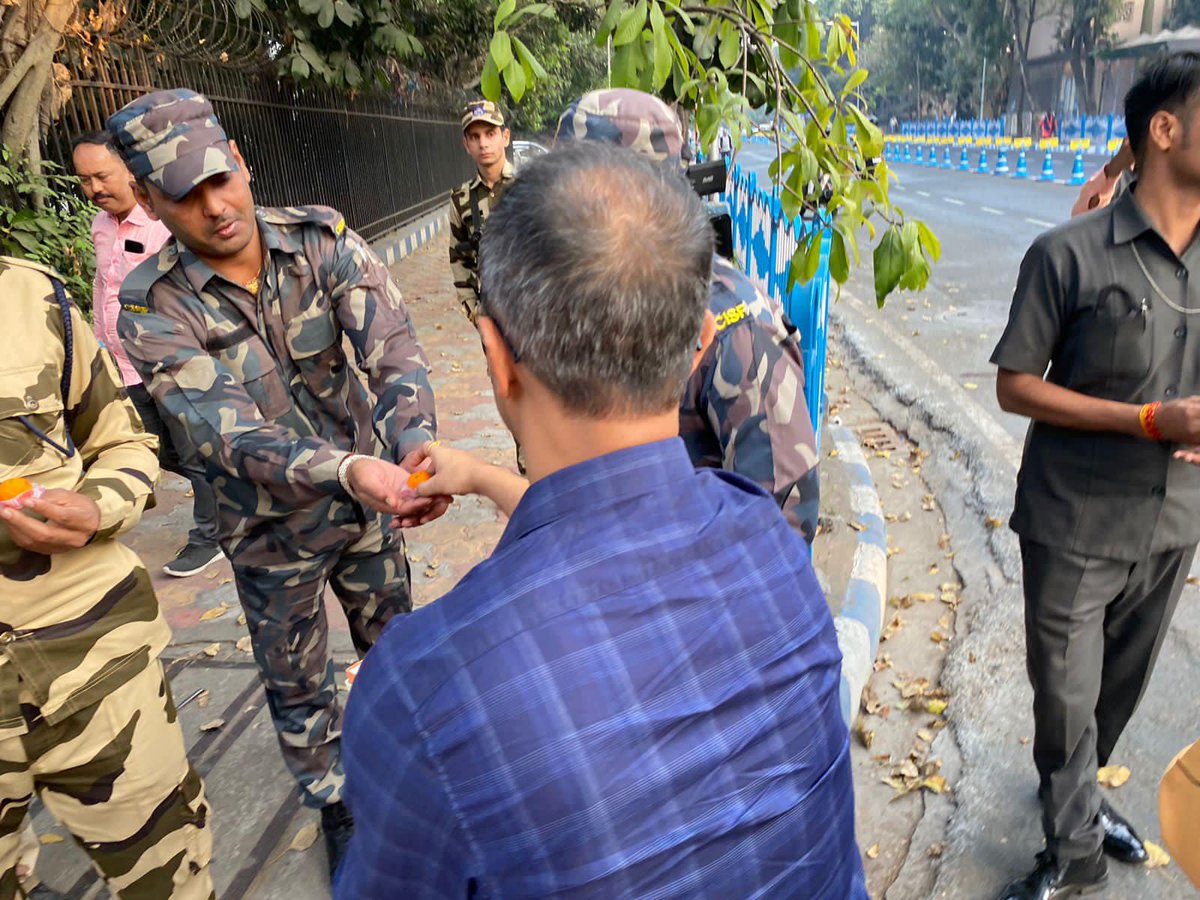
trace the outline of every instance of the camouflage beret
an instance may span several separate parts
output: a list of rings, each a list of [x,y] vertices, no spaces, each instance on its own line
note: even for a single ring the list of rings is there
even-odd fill
[[[134,178],[149,180],[173,200],[178,201],[204,180],[217,174],[239,171],[227,138],[207,98],[186,88],[154,92],[140,97],[113,114],[107,121],[107,127]]]
[[[682,158],[683,136],[678,117],[665,102],[647,93],[627,88],[599,89],[584,95],[570,105],[559,118],[555,138],[604,141],[626,147],[657,160],[678,160]]]
[[[497,104],[486,100],[478,100],[467,104],[464,108],[461,121],[461,126],[464,132],[472,123],[480,121],[502,128],[505,127],[505,121],[502,113]]]

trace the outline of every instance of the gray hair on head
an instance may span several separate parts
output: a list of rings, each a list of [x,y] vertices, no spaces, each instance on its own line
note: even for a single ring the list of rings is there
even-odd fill
[[[709,299],[714,235],[701,203],[680,172],[616,146],[576,141],[527,165],[485,223],[480,253],[484,314],[492,318],[515,356],[575,414],[592,417],[656,414],[678,406]]]

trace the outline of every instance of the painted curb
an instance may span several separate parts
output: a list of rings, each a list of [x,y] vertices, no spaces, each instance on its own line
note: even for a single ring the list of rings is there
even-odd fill
[[[837,450],[837,459],[845,469],[850,482],[850,501],[849,520],[864,527],[859,533],[851,570],[840,613],[834,620],[839,646],[843,656],[840,696],[843,718],[850,727],[858,715],[862,692],[873,672],[887,600],[887,548],[886,529],[878,494],[865,458],[855,435],[843,425],[830,425],[829,430]]]
[[[448,203],[371,243],[371,247],[387,266],[392,266],[409,256],[422,246],[427,243],[448,226],[449,214]]]

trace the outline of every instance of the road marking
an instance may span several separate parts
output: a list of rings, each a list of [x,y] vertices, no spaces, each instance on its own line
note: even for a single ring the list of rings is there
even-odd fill
[[[1025,221],[1030,224],[1044,228],[1052,228],[1057,226],[1054,223],[1032,218],[1026,218]]]
[[[960,206],[965,205],[964,201],[949,197],[944,197],[945,202],[953,205]]]
[[[1005,212],[986,206],[982,206],[981,210],[987,213],[999,216],[1003,216]]]
[[[929,192],[918,190],[917,192],[919,196],[925,197],[929,197],[931,196]]]

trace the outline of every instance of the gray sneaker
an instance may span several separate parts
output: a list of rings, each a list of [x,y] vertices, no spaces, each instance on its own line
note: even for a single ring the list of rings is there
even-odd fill
[[[177,555],[174,560],[164,566],[163,570],[166,574],[176,577],[188,577],[199,573],[224,556],[219,546],[214,545],[189,543]]]

